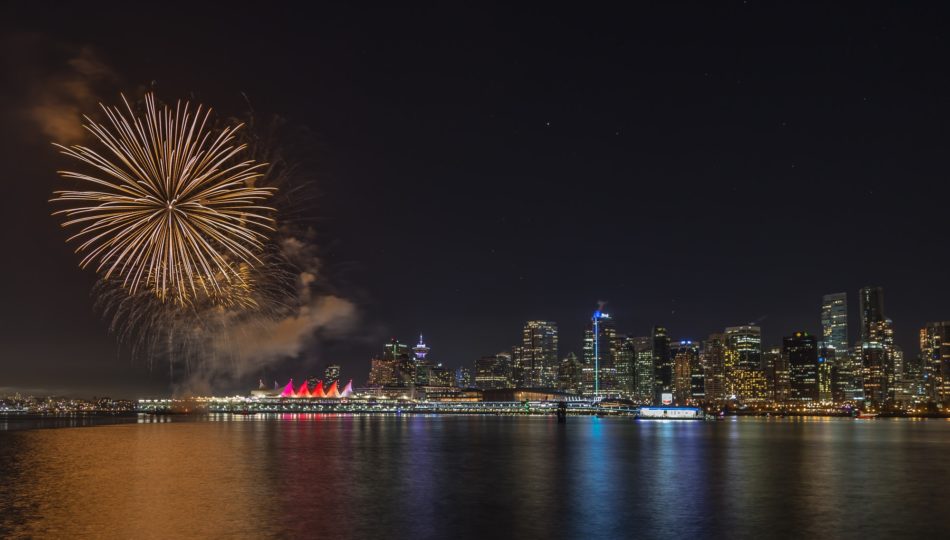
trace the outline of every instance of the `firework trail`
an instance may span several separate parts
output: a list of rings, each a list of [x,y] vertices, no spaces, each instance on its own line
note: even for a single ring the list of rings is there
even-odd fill
[[[71,239],[81,240],[82,266],[95,265],[100,278],[93,291],[96,310],[103,315],[121,344],[152,366],[158,359],[167,362],[173,384],[188,392],[231,384],[273,362],[297,356],[317,332],[340,333],[355,317],[355,305],[333,293],[323,279],[312,228],[305,221],[314,180],[286,155],[287,146],[277,122],[258,126],[252,114],[246,124],[230,119],[223,123],[235,126],[219,128],[209,125],[209,111],[179,103],[174,109],[157,105],[153,95],[147,94],[143,114],[138,114],[123,96],[124,110],[102,106],[108,121],[105,126],[85,117],[86,129],[107,149],[103,154],[82,146],[57,147],[95,172],[60,172],[61,176],[91,185],[91,190],[57,191],[53,202],[71,205],[55,214],[67,216],[64,225],[82,227]],[[261,204],[265,200],[280,210]]]
[[[89,189],[57,191],[53,202],[71,205],[54,213],[66,216],[63,227],[81,227],[68,241],[80,241],[77,252],[83,254],[80,266],[94,265],[104,282],[118,281],[133,296],[145,289],[161,300],[184,305],[207,300],[226,305],[254,301],[246,294],[252,285],[248,280],[251,267],[260,266],[267,232],[274,231],[271,208],[259,204],[270,197],[276,189],[255,186],[266,164],[240,159],[246,152],[246,145],[234,143],[241,124],[214,132],[208,122],[212,110],[179,102],[174,109],[156,105],[154,94],[145,94],[145,114],[138,116],[123,95],[124,108],[101,106],[109,122],[102,125],[85,116],[85,127],[105,149],[102,153],[84,146],[58,146],[62,153],[92,168],[91,172],[58,171],[61,176],[89,185]]]

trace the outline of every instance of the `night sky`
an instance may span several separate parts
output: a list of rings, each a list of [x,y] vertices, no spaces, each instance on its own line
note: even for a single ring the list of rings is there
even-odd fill
[[[240,115],[250,102],[258,116],[281,116],[305,140],[295,147],[318,181],[308,217],[316,227],[325,280],[334,291],[357,304],[361,317],[348,333],[312,340],[303,354],[261,370],[268,378],[302,377],[330,361],[343,363],[343,377],[364,383],[370,359],[392,335],[411,343],[423,331],[434,359],[454,367],[512,346],[525,319],[554,319],[560,326],[561,355],[580,349],[584,323],[602,299],[623,333],[646,336],[653,324],[667,326],[674,338],[700,339],[722,327],[760,321],[768,347],[795,330],[818,331],[821,295],[847,291],[855,339],[858,289],[868,283],[885,287],[885,309],[908,356],[917,354],[916,332],[925,321],[950,319],[948,208],[950,197],[950,20],[937,3],[821,5],[745,2],[682,4],[617,12],[588,9],[516,11],[455,2],[435,10],[298,11],[272,3],[202,12],[198,3],[105,9],[63,7],[54,9],[35,3],[5,3],[2,12],[3,81],[0,90],[2,265],[0,292],[0,388],[131,397],[168,393],[168,371],[130,359],[92,309],[93,272],[82,270],[48,202],[64,162],[50,145],[52,125],[37,121],[36,108],[65,103],[83,109],[149,88],[168,101],[187,97],[213,106],[223,115]],[[78,109],[65,108],[63,124],[76,123]]]

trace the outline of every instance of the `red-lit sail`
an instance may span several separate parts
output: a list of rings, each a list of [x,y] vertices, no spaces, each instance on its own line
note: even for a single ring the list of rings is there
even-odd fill
[[[326,393],[326,397],[331,398],[340,398],[340,393],[339,393],[337,381],[334,381]]]
[[[295,397],[311,397],[311,394],[308,388],[308,383],[305,381],[300,387],[294,396]]]
[[[322,380],[317,382],[317,384],[311,394],[315,398],[325,398],[326,396],[323,386]]]

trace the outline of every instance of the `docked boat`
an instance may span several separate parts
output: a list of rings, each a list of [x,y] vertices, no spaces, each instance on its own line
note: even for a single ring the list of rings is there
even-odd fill
[[[859,413],[853,417],[856,419],[872,419],[877,417],[879,413],[871,413],[865,412],[861,411],[863,412],[857,412]]]

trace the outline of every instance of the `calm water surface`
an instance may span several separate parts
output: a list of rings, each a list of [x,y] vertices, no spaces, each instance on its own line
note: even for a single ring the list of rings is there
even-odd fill
[[[0,537],[193,538],[249,537],[272,538],[298,537],[346,539],[385,538],[879,538],[890,537],[947,538],[950,532],[945,493],[950,481],[950,420],[732,419],[722,422],[638,422],[628,419],[570,418],[566,426],[542,417],[406,417],[287,415],[268,417],[209,417],[206,421],[145,423],[61,429],[0,431]]]

